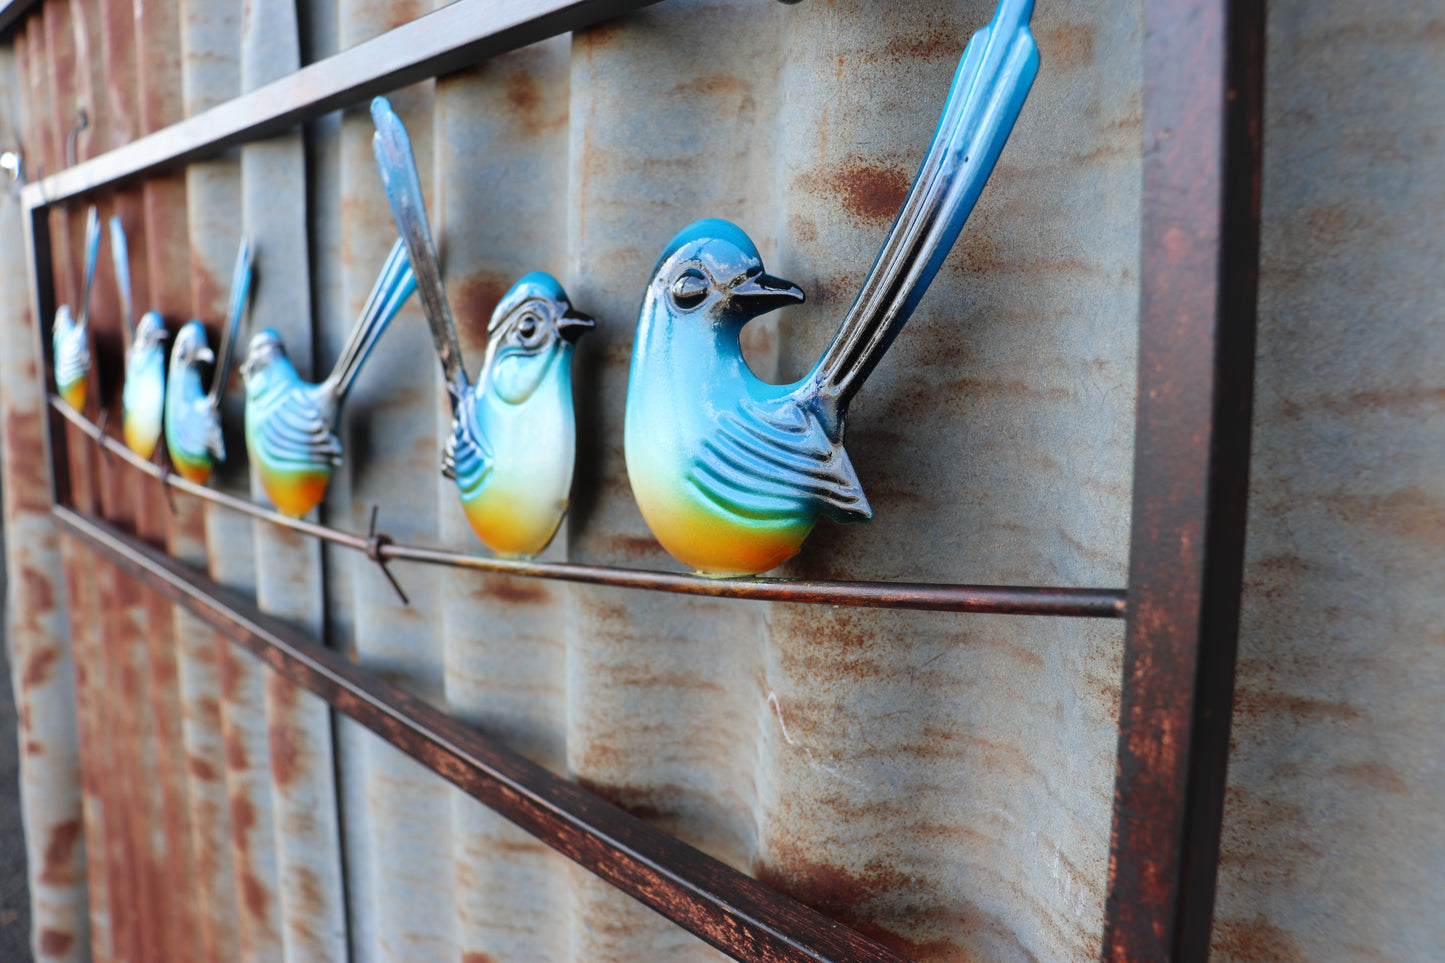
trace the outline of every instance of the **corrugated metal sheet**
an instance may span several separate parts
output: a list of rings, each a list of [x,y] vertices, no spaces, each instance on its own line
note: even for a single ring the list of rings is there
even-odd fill
[[[413,606],[402,607],[371,562],[146,486],[69,434],[79,508],[99,508],[404,686],[682,839],[923,961],[1096,959],[1103,914],[1122,634],[1116,624],[715,601],[398,567]],[[1416,5],[1388,31],[1362,7],[1272,4],[1258,414],[1250,570],[1215,955],[1233,961],[1438,958],[1445,772],[1427,748],[1442,730],[1440,465],[1441,165],[1440,5]],[[7,195],[0,245],[0,381],[12,619],[27,747],[26,809],[40,957],[122,959],[586,960],[714,959],[714,951],[575,867],[129,581],[55,545],[42,438],[25,433],[44,407],[16,213]],[[628,489],[620,423],[637,300],[658,251],[681,225],[723,214],[752,233],[770,270],[803,285],[810,301],[748,334],[755,369],[791,379],[817,356],[862,279],[921,155],[961,46],[992,4],[670,0],[629,18],[519,51],[393,97],[413,136],[467,356],[479,358],[492,305],[524,270],[549,269],[600,326],[578,346],[579,459],[573,509],[552,558],[673,569],[648,533]],[[1041,3],[1033,21],[1044,67],[989,188],[917,315],[853,406],[848,446],[879,516],[867,527],[820,526],[787,575],[1113,586],[1125,582],[1138,289],[1143,36],[1135,3]],[[370,119],[360,109],[105,199],[131,232],[138,301],[217,326],[239,233],[258,249],[253,325],[276,325],[302,370],[329,367],[395,235],[370,153]],[[226,5],[44,0],[0,61],[5,131],[18,130],[33,172],[63,167],[77,102],[89,108],[78,156],[96,154],[422,14],[429,6],[347,0]],[[474,551],[451,484],[435,474],[446,409],[428,336],[415,303],[399,317],[350,399],[342,433],[349,454],[320,511],[329,523],[364,532],[372,504],[398,539]],[[59,296],[78,301],[81,205],[52,218]],[[115,287],[103,262],[95,298],[101,357],[118,371]],[[221,487],[251,492],[238,433]],[[129,11],[138,28],[137,51],[113,41]]]

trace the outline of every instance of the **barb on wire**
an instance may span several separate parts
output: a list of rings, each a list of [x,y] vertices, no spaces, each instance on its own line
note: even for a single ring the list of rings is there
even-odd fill
[[[382,547],[392,543],[390,536],[377,533],[376,528],[379,506],[374,503],[371,510],[365,549],[367,557],[379,567],[394,589],[404,605],[410,606],[409,599],[388,566],[385,558],[382,554]]]

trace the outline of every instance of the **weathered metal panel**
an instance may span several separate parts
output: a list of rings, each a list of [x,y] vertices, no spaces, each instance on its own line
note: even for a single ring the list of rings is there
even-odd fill
[[[564,36],[438,80],[435,95],[432,222],[446,256],[448,297],[456,309],[461,347],[474,372],[485,352],[487,325],[496,302],[519,276],[539,268],[563,276],[567,246],[565,198],[567,190],[571,44]],[[454,571],[441,573],[437,624],[443,641],[446,706],[450,713],[505,740],[511,747],[558,771],[565,769],[566,589],[543,583]],[[451,807],[458,954],[462,960],[567,959],[570,902],[566,861],[536,840],[461,792],[454,792]],[[439,543],[463,552],[479,548],[462,511],[454,481],[437,476]],[[450,406],[438,406],[437,437],[450,430]],[[487,157],[493,176],[476,178],[471,158]],[[566,530],[557,535],[548,557],[565,557]],[[476,231],[478,222],[506,225],[506,230]]]
[[[67,620],[61,555],[49,514],[51,482],[43,365],[35,355],[42,337],[28,297],[23,214],[13,193],[0,192],[0,399],[0,464],[7,571],[5,633],[17,709],[22,813],[26,830],[26,857],[32,909],[32,951],[37,960],[82,960],[87,956],[88,932],[86,869],[79,770],[80,734],[75,706],[74,645]],[[27,146],[35,143],[33,114],[23,106],[29,97],[29,43],[25,43],[26,64],[17,66],[15,54],[22,49],[0,51],[0,93],[8,134]]]
[[[1113,624],[701,600],[417,568],[397,570],[414,603],[403,608],[368,560],[186,504],[175,513],[70,435],[77,506],[124,518],[372,668],[659,826],[920,960],[1091,960],[1100,950],[1122,632]],[[1439,472],[1442,169],[1430,152],[1445,117],[1437,9],[1415,4],[1388,30],[1364,7],[1272,5],[1257,459],[1237,728],[1214,954],[1221,959],[1429,958],[1445,937],[1430,900],[1445,889],[1438,801],[1445,776],[1424,747],[1441,727]],[[723,214],[752,233],[770,270],[805,287],[809,303],[749,330],[747,354],[760,374],[792,379],[818,355],[865,273],[930,135],[958,52],[993,4],[669,0],[644,13],[510,55],[395,97],[415,142],[465,350],[476,366],[491,306],[523,270],[548,268],[599,324],[577,351],[580,454],[572,513],[549,557],[673,570],[634,509],[621,450],[621,416],[637,302],[658,250],[689,220]],[[715,953],[557,857],[351,724],[330,729],[328,710],[174,612],[177,681],[166,664],[163,607],[144,609],[126,578],[87,570],[81,556],[69,565],[95,957],[138,959],[175,949],[181,922],[156,908],[154,866],[173,866],[178,837],[146,838],[136,828],[174,821],[177,711],[202,949],[209,958],[376,959],[698,959]],[[1020,584],[1122,585],[1126,572],[1139,251],[1142,25],[1134,4],[1085,0],[1035,11],[1042,71],[978,209],[912,322],[854,404],[848,448],[879,515],[869,527],[821,524],[787,574]],[[214,323],[241,223],[258,241],[257,323],[279,325],[302,368],[333,361],[394,235],[370,154],[370,119],[358,110],[291,137],[145,185],[141,209],[151,297],[185,234],[192,310]],[[131,63],[97,28],[125,18],[110,0],[48,0],[22,32],[36,171],[63,165],[77,100],[115,104],[76,142],[82,156],[223,100],[296,63],[354,45],[427,8],[316,0],[279,13],[204,4],[134,6],[172,56],[137,56],[138,104],[119,93]],[[432,350],[415,304],[400,315],[351,398],[342,433],[349,453],[323,508],[327,522],[361,532],[377,503],[382,529],[405,540],[475,551],[451,483],[434,475],[448,417]],[[52,217],[59,297],[77,299],[82,204]],[[98,331],[114,369],[114,304],[102,269]],[[249,491],[238,436],[225,488]],[[133,219],[134,197],[107,202]],[[98,49],[110,81],[95,85]]]
[[[1234,963],[1286,960],[1440,960],[1445,949],[1445,763],[1439,750],[1445,726],[1445,357],[1445,86],[1445,6],[1438,2],[1376,4],[1278,2],[1269,5],[1262,238],[1254,443],[1245,593],[1213,959]]]

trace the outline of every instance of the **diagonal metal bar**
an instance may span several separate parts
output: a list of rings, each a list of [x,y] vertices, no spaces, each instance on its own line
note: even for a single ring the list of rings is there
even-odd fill
[[[634,11],[658,0],[457,0],[451,4],[230,101],[26,186],[21,198],[28,209],[63,202],[81,194],[162,169],[220,154],[242,143],[273,136],[326,113],[367,102],[371,97],[472,65],[484,59]]]
[[[1249,459],[1262,163],[1264,8],[1253,0],[1153,0],[1146,7],[1145,151],[1138,396],[1129,593],[1113,823],[1103,954],[1108,963],[1202,963],[1207,960],[1224,793],[1241,592]]]
[[[908,963],[904,957],[677,840],[488,739],[420,699],[380,679],[143,542],[98,519],[57,506],[53,510],[61,531],[179,605],[298,685],[306,688],[553,848],[735,959],[767,963]]]

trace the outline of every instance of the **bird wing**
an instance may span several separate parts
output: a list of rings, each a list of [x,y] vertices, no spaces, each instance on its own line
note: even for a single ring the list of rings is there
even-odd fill
[[[84,377],[90,366],[88,335],[86,327],[68,319],[68,313],[58,311],[54,333],[54,357],[56,381],[58,385],[67,385],[80,378]]]
[[[710,501],[741,517],[762,520],[781,520],[820,510],[839,521],[869,520],[873,514],[845,450],[830,440],[816,416],[793,401],[771,409],[746,399],[738,412],[725,412],[718,420],[718,428],[694,458],[688,478],[692,486]]]
[[[443,455],[442,471],[445,476],[456,480],[459,488],[464,496],[471,495],[486,479],[494,464],[494,454],[476,416],[475,401],[469,392],[454,400],[454,415],[451,434],[448,438]]]
[[[342,446],[330,429],[330,421],[314,403],[306,390],[291,391],[261,422],[259,436],[262,453],[278,467],[313,468],[325,463],[341,465]]]
[[[189,457],[196,458],[208,450],[219,461],[224,461],[225,453],[219,420],[204,395],[185,400],[184,406],[174,424],[174,440],[178,449]]]

